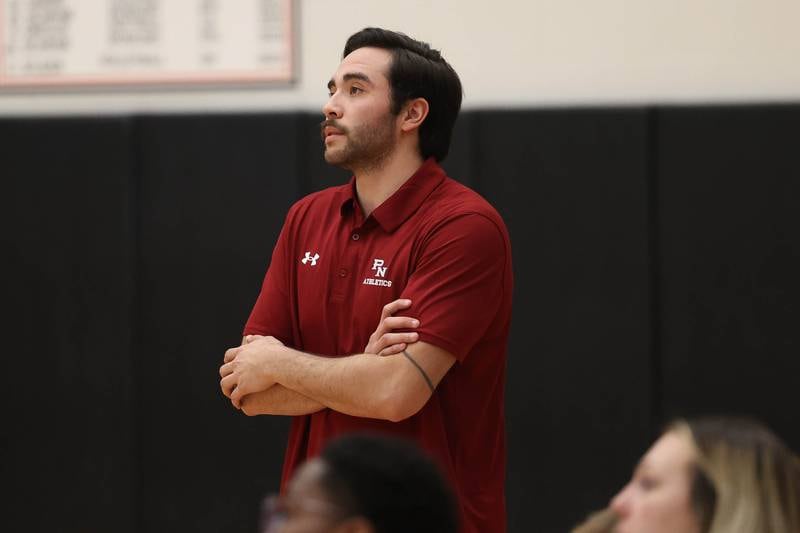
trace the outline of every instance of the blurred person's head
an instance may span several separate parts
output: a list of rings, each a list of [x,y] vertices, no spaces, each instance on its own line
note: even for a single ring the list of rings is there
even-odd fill
[[[437,50],[432,49],[429,45],[400,33],[378,28],[366,28],[350,36],[345,46],[342,61],[329,86],[331,96],[323,109],[326,119],[323,123],[323,137],[325,141],[325,157],[328,162],[352,170],[377,166],[405,141],[423,160],[432,157],[441,162],[448,153],[453,128],[461,105],[462,89],[458,75]]]
[[[617,522],[613,530],[618,533],[768,533],[797,533],[800,529],[800,461],[770,430],[755,421],[735,418],[705,418],[674,422],[647,452],[638,465],[631,480],[612,501],[610,508],[616,514]]]
[[[572,533],[612,533],[617,520],[617,515],[609,508],[591,514],[583,523],[572,530]]]
[[[278,504],[281,517],[279,526],[270,521],[269,532],[292,533],[332,532],[337,533],[396,533],[404,532],[457,533],[458,523],[454,497],[435,464],[410,442],[369,435],[352,435],[332,441],[320,456],[307,462],[290,481],[287,491]]]

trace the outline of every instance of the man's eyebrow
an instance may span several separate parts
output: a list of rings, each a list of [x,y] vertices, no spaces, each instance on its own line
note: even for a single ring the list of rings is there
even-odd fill
[[[354,72],[352,73],[348,73],[343,76],[343,81],[348,81],[356,79],[360,80],[372,85],[372,81],[366,74],[359,72]]]
[[[344,82],[355,80],[359,80],[369,84],[369,85],[373,85],[373,83],[369,77],[365,74],[360,72],[351,72],[343,75],[342,80]],[[331,78],[327,85],[328,89],[332,89],[336,84],[333,78]]]

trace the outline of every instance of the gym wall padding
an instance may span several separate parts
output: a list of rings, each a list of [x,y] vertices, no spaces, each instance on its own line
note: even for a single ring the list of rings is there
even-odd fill
[[[243,325],[260,287],[261,280],[288,205],[299,196],[298,116],[286,114],[268,117],[148,117],[138,121],[136,131],[140,165],[140,212],[141,434],[141,496],[143,531],[181,530],[252,531],[259,498],[272,488],[279,475],[288,420],[279,416],[250,419],[235,411],[219,390],[219,368],[224,349],[240,344]]]
[[[259,497],[277,488],[289,420],[281,417],[248,418],[233,410],[219,391],[217,371],[225,349],[238,343],[288,206],[304,194],[345,181],[348,174],[323,162],[316,113],[290,113],[15,119],[0,119],[4,267],[3,286],[7,304],[1,474],[7,488],[6,522],[10,530],[157,532],[171,530],[255,532]],[[797,204],[800,162],[793,133],[800,129],[800,105],[765,105],[465,111],[459,119],[446,167],[453,176],[485,195],[504,217],[511,233],[516,281],[506,400],[509,463],[507,487],[510,531],[563,532],[591,510],[606,504],[664,422],[675,415],[715,412],[749,413],[767,421],[796,449],[800,448],[797,402],[800,242]]]
[[[475,168],[481,192],[500,210],[509,228],[514,258],[515,286],[512,342],[509,349],[507,390],[509,525],[511,531],[562,531],[585,515],[586,511],[603,504],[612,490],[621,485],[629,474],[631,463],[646,444],[650,433],[649,293],[647,232],[646,112],[639,109],[623,110],[599,110],[504,112],[482,112],[473,117],[472,126],[478,133]],[[543,507],[560,507],[551,517],[541,513],[533,523],[526,511],[537,508],[536,501]]]
[[[766,422],[800,451],[800,254],[800,106],[768,105],[749,107],[669,108],[659,111],[655,129],[659,147],[658,201],[661,311],[663,378],[663,408],[666,414],[733,412],[754,416]]]
[[[130,124],[128,119],[0,120],[0,153],[2,180],[3,319],[2,438],[3,531],[137,531],[136,430],[133,312],[136,296],[133,244],[135,240]]]

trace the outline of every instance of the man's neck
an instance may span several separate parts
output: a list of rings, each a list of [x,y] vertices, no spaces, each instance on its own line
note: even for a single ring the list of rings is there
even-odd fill
[[[395,152],[386,159],[380,167],[355,171],[355,176],[357,196],[365,217],[369,216],[372,212],[376,208],[392,195],[419,169],[423,162],[422,157],[417,153],[409,153]]]

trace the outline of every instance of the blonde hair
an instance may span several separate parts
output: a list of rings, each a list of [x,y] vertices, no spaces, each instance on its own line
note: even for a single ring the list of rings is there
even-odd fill
[[[782,441],[762,424],[751,420],[734,418],[706,418],[694,420],[678,420],[667,429],[687,438],[696,451],[694,480],[691,489],[692,504],[702,525],[702,531],[709,533],[800,533],[800,461]]]

